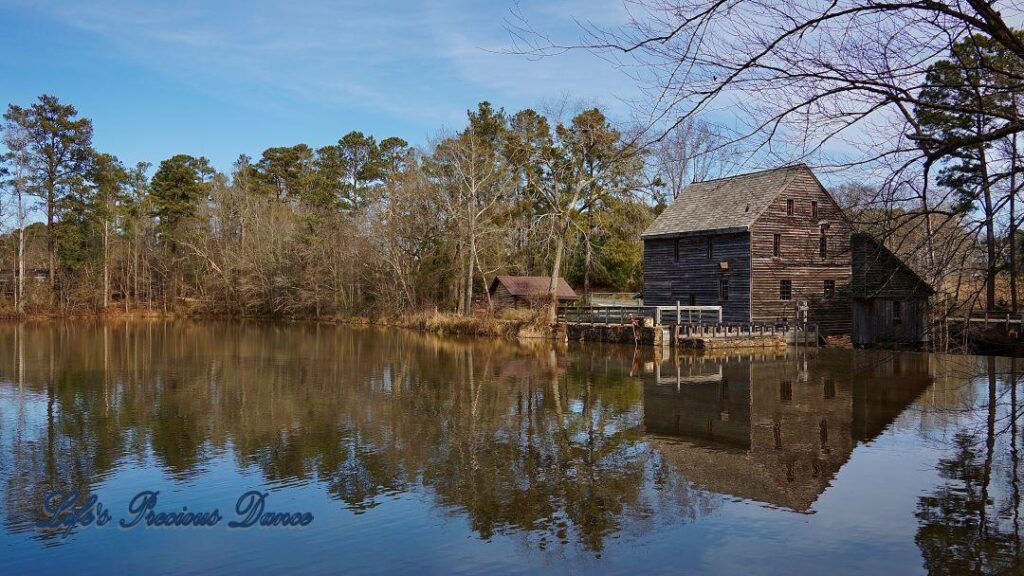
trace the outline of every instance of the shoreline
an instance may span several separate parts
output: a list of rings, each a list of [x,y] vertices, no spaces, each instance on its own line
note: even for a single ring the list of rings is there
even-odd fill
[[[397,328],[441,336],[496,338],[509,341],[526,340],[605,342],[659,347],[663,345],[646,337],[635,341],[622,335],[609,339],[608,335],[584,335],[581,330],[573,330],[564,325],[550,326],[543,321],[543,311],[515,310],[504,310],[492,315],[482,312],[469,317],[450,312],[420,311],[397,315],[367,316],[275,316],[271,315],[216,313],[196,311],[166,311],[154,309],[132,309],[128,310],[111,308],[106,311],[59,312],[55,311],[22,314],[0,313],[0,322],[21,322],[30,323],[63,322],[162,321],[236,321],[245,322],[329,324],[368,328]],[[969,353],[1009,357],[1024,357],[1024,349],[1015,343],[1008,345],[1004,342],[994,343],[975,340]],[[831,348],[848,348],[849,343],[827,342],[822,345]],[[757,350],[764,346],[755,346],[746,349]]]
[[[526,338],[555,338],[558,332],[536,320],[540,315],[522,315],[512,318],[502,317],[498,315],[476,315],[468,317],[453,313],[424,311],[398,315],[370,317],[366,316],[286,316],[193,312],[177,312],[144,309],[127,311],[121,310],[78,312],[38,312],[22,314],[0,313],[0,321],[11,322],[117,321],[170,320],[215,321],[243,321],[266,322],[343,324],[352,326],[401,328],[447,336],[479,336],[511,339]]]

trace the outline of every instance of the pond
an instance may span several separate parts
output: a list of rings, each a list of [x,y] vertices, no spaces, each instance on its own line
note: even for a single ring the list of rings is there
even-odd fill
[[[700,357],[647,348],[570,343],[445,339],[404,331],[313,325],[157,322],[0,324],[0,573],[121,572],[136,574],[229,573],[431,573],[996,574],[1014,570],[1021,557],[1021,389],[1022,359],[800,348],[777,353]]]

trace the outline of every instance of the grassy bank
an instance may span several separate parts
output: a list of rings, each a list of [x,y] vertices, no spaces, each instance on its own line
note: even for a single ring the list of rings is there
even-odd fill
[[[378,323],[443,335],[462,336],[480,336],[514,338],[521,337],[552,337],[551,327],[546,324],[543,313],[526,310],[509,310],[493,315],[482,313],[467,317],[458,314],[427,311],[396,317],[385,318]]]
[[[319,318],[302,316],[270,316],[211,313],[198,310],[167,311],[147,308],[129,309],[111,307],[106,310],[50,311],[37,311],[20,315],[10,312],[0,311],[0,320],[16,321],[105,320],[185,319],[194,320],[253,320],[299,322],[322,322],[363,326],[384,326],[404,328],[441,335],[458,336],[476,336],[510,338],[526,337],[549,338],[552,334],[551,328],[547,325],[542,311],[522,310],[507,310],[492,314],[480,312],[468,317],[459,314],[433,311],[424,311],[375,317],[349,316],[323,316]]]

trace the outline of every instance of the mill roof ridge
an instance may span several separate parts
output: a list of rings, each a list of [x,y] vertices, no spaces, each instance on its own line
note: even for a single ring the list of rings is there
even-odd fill
[[[644,238],[663,237],[712,231],[733,230],[739,231],[746,230],[798,173],[804,172],[814,178],[813,173],[806,164],[802,163],[693,183],[686,187],[672,204],[668,206],[642,234]]]

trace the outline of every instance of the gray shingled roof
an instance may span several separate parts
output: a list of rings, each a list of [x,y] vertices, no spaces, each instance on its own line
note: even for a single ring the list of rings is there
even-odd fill
[[[790,166],[691,184],[684,189],[673,203],[667,207],[643,233],[641,237],[673,236],[681,234],[728,230],[742,231],[748,228],[774,199],[799,172],[811,170],[804,164]]]

